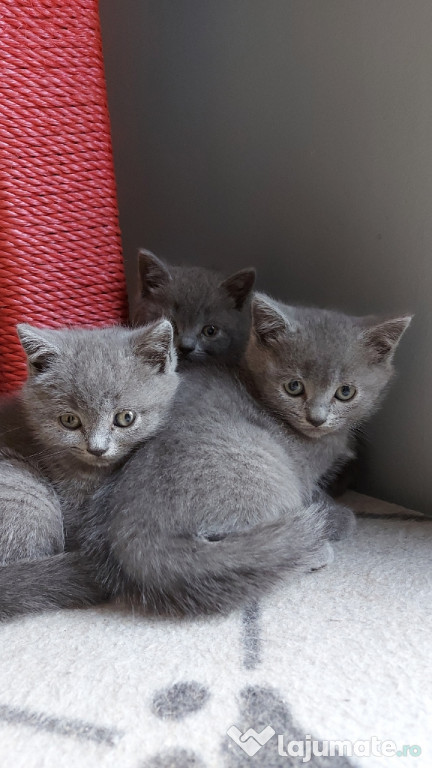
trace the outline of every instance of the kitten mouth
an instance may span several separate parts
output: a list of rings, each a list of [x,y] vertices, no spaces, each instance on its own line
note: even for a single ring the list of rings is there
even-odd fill
[[[81,458],[83,462],[91,466],[106,466],[115,461],[115,457],[105,455],[101,456],[97,456],[90,454],[81,454]]]
[[[336,430],[328,426],[320,426],[316,427],[312,425],[306,424],[300,428],[304,435],[313,439],[318,439],[332,433]]]
[[[179,355],[179,359],[182,363],[185,362],[195,363],[204,361],[206,358],[206,354],[201,352],[194,351],[190,353],[184,354],[184,353]]]

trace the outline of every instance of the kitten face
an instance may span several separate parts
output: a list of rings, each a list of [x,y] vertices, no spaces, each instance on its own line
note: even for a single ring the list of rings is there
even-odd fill
[[[138,258],[139,270],[138,291],[131,308],[131,319],[134,325],[140,325],[161,317],[168,317],[173,324],[177,349],[181,360],[201,362],[216,358],[228,362],[237,362],[244,352],[250,332],[250,308],[251,294],[255,278],[255,271],[251,269],[242,270],[225,279],[213,271],[195,267],[168,267],[149,251],[140,250]]]
[[[297,431],[310,438],[317,439],[333,432],[352,427],[368,418],[377,406],[381,396],[393,373],[392,358],[400,338],[410,323],[411,317],[404,317],[381,321],[376,318],[357,318],[330,311],[289,307],[257,293],[252,305],[253,329],[245,358],[247,369],[256,395],[272,412]]]
[[[28,358],[29,377],[22,391],[22,397],[28,418],[35,434],[46,449],[44,458],[77,460],[88,466],[107,466],[118,463],[136,446],[157,431],[168,411],[177,386],[176,363],[172,327],[167,320],[134,331],[121,328],[52,330],[38,329],[28,325],[19,325],[17,331]]]

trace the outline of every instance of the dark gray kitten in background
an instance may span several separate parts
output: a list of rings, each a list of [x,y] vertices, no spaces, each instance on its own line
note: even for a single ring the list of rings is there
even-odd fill
[[[63,550],[63,514],[67,543],[71,544],[77,522],[75,511],[89,494],[142,442],[159,429],[177,386],[175,351],[172,345],[172,328],[168,321],[163,320],[146,328],[131,330],[122,328],[49,330],[18,325],[18,335],[28,358],[28,379],[19,393],[0,402],[0,493],[0,563],[47,556]]]
[[[250,332],[250,305],[256,270],[249,268],[241,270],[226,278],[213,270],[197,267],[184,267],[168,266],[149,251],[141,249],[138,254],[138,289],[131,302],[130,313],[132,325],[143,325],[161,317],[168,317],[174,326],[175,341],[180,361],[204,362],[217,360],[229,364],[236,364],[244,352]]]

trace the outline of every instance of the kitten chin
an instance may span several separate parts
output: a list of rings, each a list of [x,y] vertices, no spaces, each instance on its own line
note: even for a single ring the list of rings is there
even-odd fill
[[[92,455],[84,451],[78,451],[74,453],[74,458],[89,468],[108,468],[117,466],[127,456],[129,452],[126,452],[121,454],[97,456]]]
[[[319,440],[327,436],[338,432],[341,427],[335,427],[335,428],[319,426],[320,427],[309,427],[306,425],[299,425],[295,423],[291,422],[286,422],[294,429],[305,437],[314,440]]]

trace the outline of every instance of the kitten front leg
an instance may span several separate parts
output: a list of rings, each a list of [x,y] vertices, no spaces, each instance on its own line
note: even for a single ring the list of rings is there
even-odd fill
[[[352,535],[356,527],[356,519],[354,514],[351,509],[333,500],[329,508],[329,541],[337,541],[345,539]]]
[[[351,509],[334,500],[329,497],[329,503],[328,507],[329,511],[328,515],[329,533],[329,541],[338,541],[348,538],[353,534],[356,527],[356,519],[354,514]]]
[[[338,502],[321,489],[317,489],[313,496],[314,500],[319,501],[325,504],[328,530],[328,537],[329,541],[338,541],[347,538],[353,534],[356,526],[356,519],[354,514],[351,509]]]
[[[5,450],[0,452],[0,566],[23,560],[35,560],[62,552],[64,548],[63,524],[60,503],[54,490],[39,474],[37,468],[14,451]]]
[[[319,570],[333,562],[334,558],[334,552],[333,548],[329,542],[325,542],[319,552],[317,553],[315,561],[310,569],[311,571],[315,571]]]

